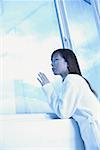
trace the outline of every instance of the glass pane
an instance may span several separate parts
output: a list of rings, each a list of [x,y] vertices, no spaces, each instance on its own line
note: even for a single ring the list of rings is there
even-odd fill
[[[80,0],[72,0],[70,1],[68,0],[64,1],[67,17],[68,23],[71,39],[73,45],[73,49],[75,52],[78,58],[82,72],[91,83],[98,94],[100,97],[100,89],[98,84],[100,80],[100,41],[100,36],[98,32],[94,15],[94,12],[92,7],[90,3],[90,1]]]
[[[9,0],[3,2],[4,10],[1,15],[0,18],[0,23],[1,21],[0,28],[1,35],[0,37],[1,41],[0,45],[2,49],[0,56],[1,61],[2,59],[3,71],[3,78],[6,79],[18,79],[29,80],[33,79],[38,71],[42,71],[48,73],[46,74],[51,74],[50,67],[50,55],[53,50],[59,47],[61,47],[61,40],[59,34],[58,28],[55,11],[53,1],[44,0],[42,1],[37,0],[31,1],[7,1]]]
[[[54,76],[53,75],[51,68],[51,62],[50,57],[53,50],[58,48],[61,47],[61,40],[60,38],[55,9],[53,0],[34,0],[30,1],[26,0],[21,1],[19,0],[5,0],[0,3],[0,8],[2,8],[2,11],[0,11],[0,66],[0,70],[1,68],[0,75],[0,82],[2,86],[2,92],[0,92],[0,99],[4,100],[7,105],[11,103],[11,99],[16,99],[16,93],[19,94],[19,93],[24,95],[23,93],[23,89],[19,83],[25,82],[33,86],[40,86],[39,82],[37,80],[37,73],[40,71],[46,73],[48,77],[52,80]],[[15,89],[15,85],[17,80],[17,87],[19,84],[19,88]],[[25,85],[26,91],[27,91],[29,87]],[[17,90],[20,88],[19,92]],[[36,90],[34,93],[35,94]],[[3,103],[1,106],[2,107]],[[5,108],[7,111],[6,107]]]

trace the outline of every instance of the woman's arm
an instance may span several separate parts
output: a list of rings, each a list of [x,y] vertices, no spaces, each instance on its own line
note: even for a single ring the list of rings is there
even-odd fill
[[[61,118],[68,118],[72,117],[72,116],[76,109],[78,105],[78,93],[79,88],[78,88],[69,82],[69,83],[64,84],[62,88],[63,88],[62,91],[61,91],[58,93],[55,92],[53,85],[49,83],[43,86],[43,89],[46,94],[48,98],[49,104],[50,106],[57,115]]]
[[[78,96],[79,92],[78,83],[76,87],[76,85],[72,80],[72,79],[67,81],[66,79],[66,81],[62,86],[63,89],[60,91],[58,92],[60,93],[55,92],[55,90],[53,86],[49,81],[45,74],[41,73],[39,73],[39,77],[38,79],[41,84],[43,87],[43,89],[48,98],[48,101],[50,106],[53,110],[58,116],[58,117],[63,118],[70,118],[72,116],[76,109],[78,104],[77,102],[78,100]]]

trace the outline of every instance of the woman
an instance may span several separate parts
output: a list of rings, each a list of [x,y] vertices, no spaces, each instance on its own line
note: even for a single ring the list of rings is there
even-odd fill
[[[100,126],[99,121],[100,105],[96,95],[95,94],[88,81],[82,76],[77,59],[75,55],[72,50],[66,49],[58,49],[53,52],[51,56],[52,68],[54,74],[56,75],[60,75],[62,78],[62,85],[61,89],[59,93],[56,93],[53,86],[52,85],[49,81],[45,74],[40,72],[38,75],[38,79],[41,84],[46,95],[47,95],[49,104],[58,117],[63,118],[69,118],[71,117],[76,120],[79,126],[82,139],[83,139],[85,147],[86,150],[100,150]]]

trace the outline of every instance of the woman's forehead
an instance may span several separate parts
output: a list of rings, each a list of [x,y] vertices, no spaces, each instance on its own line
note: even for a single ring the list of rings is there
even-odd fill
[[[58,52],[54,54],[52,58],[52,59],[58,57],[62,57],[60,53]]]

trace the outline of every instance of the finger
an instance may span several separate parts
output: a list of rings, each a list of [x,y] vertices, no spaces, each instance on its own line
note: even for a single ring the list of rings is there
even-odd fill
[[[41,79],[42,80],[46,80],[47,78],[45,74],[40,72],[38,75]]]
[[[41,80],[43,77],[41,73],[38,74],[38,75]]]
[[[36,79],[39,81],[42,86],[43,86],[43,82],[38,78]]]
[[[44,73],[40,73],[40,76],[42,76],[42,78],[47,80],[48,79],[46,75]]]

